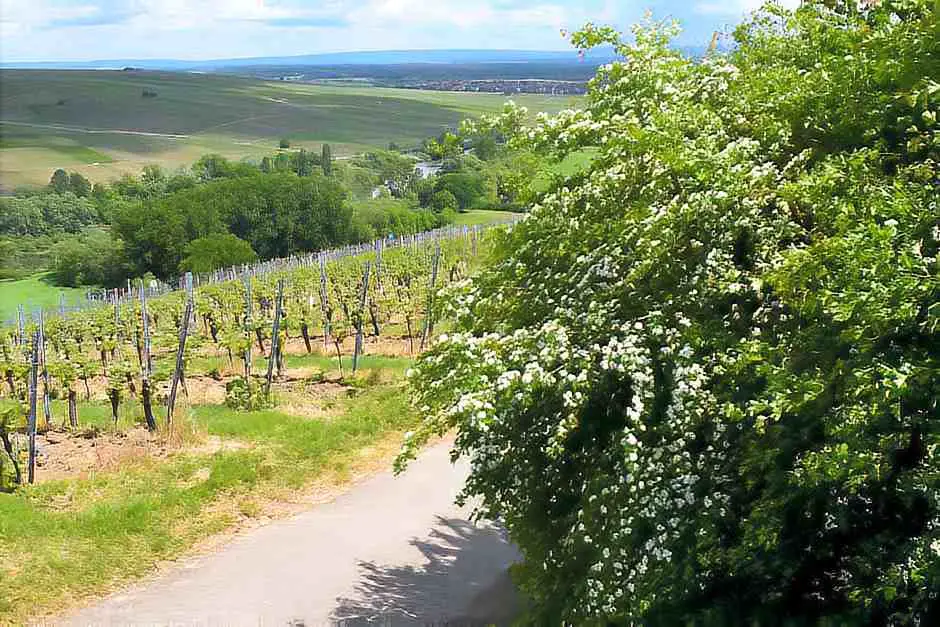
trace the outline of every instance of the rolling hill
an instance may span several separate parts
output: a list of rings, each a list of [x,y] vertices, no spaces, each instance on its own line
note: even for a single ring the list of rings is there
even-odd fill
[[[253,57],[200,60],[168,59],[120,59],[77,61],[49,61],[3,62],[0,66],[7,68],[32,69],[118,69],[126,67],[155,70],[209,70],[255,66],[278,65],[308,66],[420,64],[517,63],[531,62],[580,63],[578,55],[572,49],[543,51],[520,50],[458,49],[454,50],[398,50],[342,52],[270,57]],[[601,49],[590,53],[590,60],[595,64],[603,63],[613,56],[609,50]]]
[[[506,98],[498,94],[455,93],[366,87],[341,87],[265,81],[228,75],[148,71],[0,70],[0,186],[8,190],[18,185],[46,183],[53,169],[60,167],[81,172],[93,180],[110,180],[125,172],[137,172],[149,162],[172,168],[190,163],[209,151],[235,159],[271,154],[281,137],[290,139],[292,144],[318,150],[322,143],[331,143],[337,155],[351,154],[369,147],[386,147],[391,141],[408,147],[457,124],[461,119],[500,109]],[[535,111],[553,111],[572,105],[571,97],[522,95],[514,99]]]

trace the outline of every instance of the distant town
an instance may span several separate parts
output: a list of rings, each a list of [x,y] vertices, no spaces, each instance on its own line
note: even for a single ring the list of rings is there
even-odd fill
[[[420,80],[380,79],[371,81],[375,86],[440,91],[498,93],[507,95],[520,93],[554,95],[584,95],[587,91],[587,82],[575,81],[540,79],[483,79],[465,80],[461,79],[439,80],[424,79]],[[335,79],[309,79],[303,74],[290,74],[276,77],[280,81],[318,83],[322,82],[335,83]]]
[[[536,79],[507,80],[500,79],[490,79],[486,80],[446,80],[412,81],[402,84],[394,85],[398,87],[429,90],[498,93],[507,94],[524,93],[554,95],[584,95],[587,90],[587,84],[583,82]]]

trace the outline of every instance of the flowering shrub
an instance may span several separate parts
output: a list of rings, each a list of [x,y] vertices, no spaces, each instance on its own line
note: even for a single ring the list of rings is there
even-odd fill
[[[532,127],[515,107],[481,124],[511,133],[515,143],[559,157],[590,147],[597,154],[588,171],[553,190],[505,237],[490,268],[446,294],[457,330],[441,338],[410,374],[424,423],[407,441],[398,463],[405,464],[429,435],[458,427],[454,455],[468,455],[473,467],[464,494],[481,498],[480,514],[503,519],[526,557],[517,577],[534,602],[530,622],[582,624],[940,624],[940,312],[938,187],[940,74],[934,0],[884,0],[878,3],[806,2],[794,13],[770,4],[737,29],[735,52],[693,61],[668,48],[676,26],[649,24],[635,29],[635,44],[624,43],[613,30],[590,26],[572,37],[578,48],[613,43],[624,59],[604,67],[593,80],[586,109],[542,118]]]

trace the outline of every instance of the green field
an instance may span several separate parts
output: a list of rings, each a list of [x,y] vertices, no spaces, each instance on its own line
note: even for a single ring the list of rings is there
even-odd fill
[[[490,210],[472,210],[458,214],[455,224],[459,226],[471,226],[497,223],[502,222],[508,222],[519,215],[508,211]]]
[[[86,290],[80,289],[58,287],[45,279],[45,275],[36,275],[27,279],[13,281],[9,280],[0,281],[0,323],[15,318],[18,304],[22,304],[29,310],[36,308],[53,308],[59,306],[61,293],[65,295],[67,304],[74,304],[83,298]]]
[[[322,143],[332,143],[335,155],[349,155],[370,147],[386,147],[391,141],[408,147],[457,124],[461,119],[499,110],[507,99],[503,95],[315,85],[264,81],[220,75],[157,72],[1,70],[0,81],[0,187],[9,189],[21,184],[44,184],[56,167],[79,171],[95,181],[113,179],[125,172],[137,173],[147,163],[157,163],[170,169],[189,164],[203,154],[213,151],[234,159],[259,158],[274,151],[281,137],[316,151]],[[578,103],[570,97],[519,95],[514,100],[534,111],[555,111]],[[143,97],[144,90],[157,93],[156,97]]]

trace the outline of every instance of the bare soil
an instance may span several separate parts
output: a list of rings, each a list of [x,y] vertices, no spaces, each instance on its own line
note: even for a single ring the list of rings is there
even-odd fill
[[[114,470],[126,464],[146,459],[159,460],[179,451],[200,454],[209,454],[222,450],[242,448],[244,443],[196,433],[183,438],[175,434],[170,437],[162,433],[152,433],[140,425],[120,432],[89,430],[74,432],[53,430],[37,435],[37,483],[69,478],[85,478],[96,472]],[[335,413],[332,407],[334,401],[348,396],[354,389],[339,382],[318,380],[319,370],[313,367],[286,369],[284,379],[275,382],[274,390],[279,399],[277,409],[285,414],[309,420],[330,420]],[[203,376],[187,378],[188,401],[191,405],[204,404],[225,404],[226,382]],[[187,398],[180,390],[181,399]]]
[[[227,370],[218,378],[202,374],[186,376],[184,385],[178,387],[178,398],[187,399],[191,405],[214,404],[224,404],[226,396],[226,383],[238,375]],[[325,381],[321,383],[316,380],[317,375],[322,374],[321,369],[314,367],[300,367],[296,368],[285,368],[283,377],[275,380],[278,386],[301,384],[317,398],[335,396],[329,392],[336,387],[346,389],[346,387],[334,382]],[[92,401],[107,401],[108,382],[107,377],[99,376],[89,379],[89,387]],[[154,387],[155,395],[154,402],[160,402],[169,395],[171,382],[161,382]],[[77,386],[79,401],[87,401],[83,383]],[[122,402],[137,399],[125,389],[122,395]],[[351,364],[351,358],[344,356],[344,364]],[[316,384],[318,388],[312,388],[310,384]]]
[[[365,355],[374,355],[398,357],[407,357],[412,356],[411,343],[407,336],[386,336],[368,336],[364,337],[363,350]],[[335,357],[336,353],[335,345],[331,339],[329,344],[324,344],[322,336],[318,338],[311,338],[311,345],[312,353]],[[284,353],[288,355],[303,355],[307,354],[306,346],[302,338],[292,338],[285,341]],[[345,338],[340,345],[344,360],[351,359],[355,348],[355,337],[351,335]],[[420,337],[415,337],[414,342],[414,353],[418,352],[420,348]]]
[[[38,483],[70,478],[85,478],[98,471],[113,470],[132,460],[138,461],[145,458],[158,459],[167,457],[171,450],[165,440],[141,427],[118,433],[97,433],[90,431],[75,433],[52,431],[37,436],[37,467],[36,478]]]
[[[199,454],[211,454],[224,450],[237,450],[247,447],[246,443],[232,439],[223,439],[217,436],[202,436],[196,441],[181,443],[160,433],[151,433],[141,426],[121,432],[98,433],[92,430],[81,432],[50,431],[37,436],[37,483],[73,478],[86,478],[97,472],[115,470],[126,464],[139,462],[143,460],[161,460],[176,452]]]

